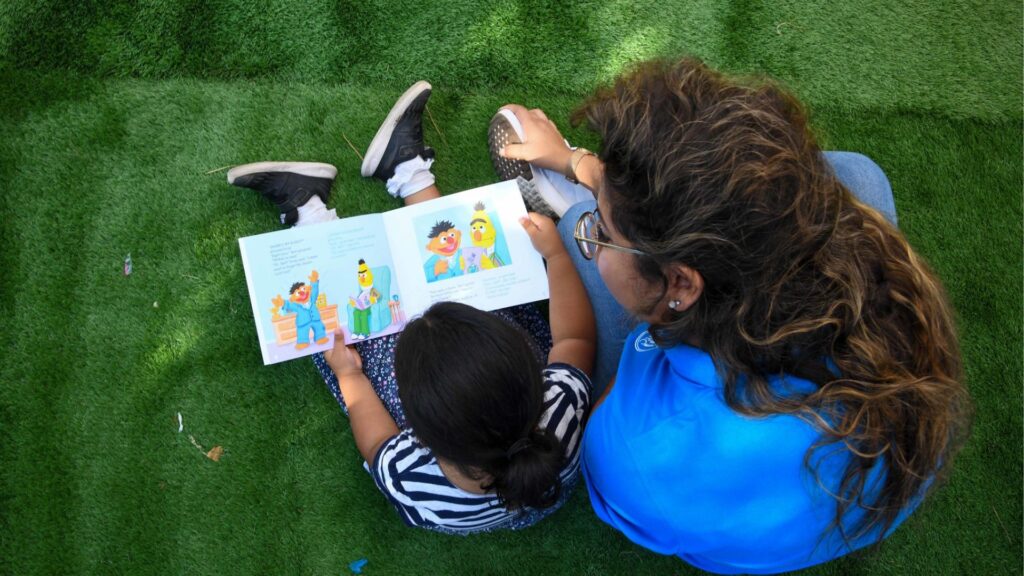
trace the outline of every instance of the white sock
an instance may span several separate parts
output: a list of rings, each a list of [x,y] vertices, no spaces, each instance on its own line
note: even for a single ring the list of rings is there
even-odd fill
[[[335,209],[327,209],[325,205],[318,195],[313,195],[306,203],[298,208],[298,218],[295,226],[301,226],[331,221],[338,219]]]
[[[423,159],[419,155],[396,166],[394,175],[386,183],[388,193],[396,198],[405,198],[422,190],[434,184],[435,178],[430,169],[434,159]]]

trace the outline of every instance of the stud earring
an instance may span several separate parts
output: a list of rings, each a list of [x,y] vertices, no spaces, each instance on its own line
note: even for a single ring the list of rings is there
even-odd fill
[[[670,300],[668,303],[668,307],[671,309],[675,310],[680,303],[680,301],[678,300]]]

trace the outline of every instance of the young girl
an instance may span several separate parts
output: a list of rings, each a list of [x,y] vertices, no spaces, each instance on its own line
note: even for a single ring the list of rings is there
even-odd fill
[[[312,357],[329,387],[349,417],[358,449],[377,485],[407,524],[453,534],[528,527],[554,511],[566,501],[579,475],[579,441],[591,394],[590,374],[595,352],[595,322],[586,293],[551,219],[533,214],[521,221],[534,246],[548,263],[551,328],[532,306],[519,306],[490,313],[457,303],[438,303],[398,334],[347,346],[338,338],[333,350]],[[384,180],[390,193],[410,204],[440,197],[430,169],[434,152],[423,145],[421,118],[431,86],[419,81],[398,100],[367,150],[361,174]],[[263,163],[238,166],[228,173],[229,183],[258,190],[278,205],[283,223],[301,225],[337,219],[325,205],[337,169],[324,163]]]

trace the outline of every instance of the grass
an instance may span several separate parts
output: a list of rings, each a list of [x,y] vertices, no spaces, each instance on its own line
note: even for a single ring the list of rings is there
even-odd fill
[[[436,86],[430,109],[444,137],[427,124],[426,138],[438,151],[437,182],[450,192],[490,182],[493,178],[485,146],[487,119],[508,100],[542,107],[562,125],[574,104],[633,60],[689,52],[732,72],[773,74],[807,102],[827,148],[866,152],[885,169],[893,184],[901,228],[942,277],[958,313],[968,384],[976,405],[975,429],[950,481],[877,551],[808,570],[816,575],[1019,573],[1022,553],[1022,280],[1021,7],[1019,3],[917,2],[898,4],[862,1],[819,7],[800,2],[589,2],[567,7],[541,2],[191,2],[93,3],[11,1],[0,7],[0,328],[6,344],[0,369],[0,574],[99,573],[346,573],[349,561],[368,557],[367,574],[694,573],[685,563],[638,548],[594,518],[583,490],[552,519],[521,533],[452,538],[406,529],[363,472],[348,426],[309,362],[262,368],[235,239],[275,228],[273,209],[256,196],[229,187],[212,168],[270,158],[330,161],[340,169],[330,205],[349,215],[396,207],[376,183],[358,178],[358,159],[341,136],[364,148],[400,90],[422,76]],[[190,444],[187,432],[205,447],[222,445],[226,455],[214,464]],[[569,128],[569,138],[596,147],[594,136]],[[128,252],[136,264],[131,277],[120,274]],[[183,415],[187,434],[177,434],[177,412]]]

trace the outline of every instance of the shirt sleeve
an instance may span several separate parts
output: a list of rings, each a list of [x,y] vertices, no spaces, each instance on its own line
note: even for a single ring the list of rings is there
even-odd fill
[[[580,370],[570,365],[562,363],[556,363],[545,367],[543,374],[545,390],[543,415],[540,424],[546,428],[553,428],[556,437],[560,440],[568,458],[572,458],[577,452],[581,435],[583,423],[589,410],[592,385],[589,378]]]
[[[407,525],[456,533],[468,533],[500,522],[509,514],[493,495],[467,493],[452,484],[444,475],[431,451],[419,442],[411,430],[407,430],[387,441],[378,453],[369,469],[379,490],[383,493]]]
[[[396,510],[407,525],[414,526],[419,525],[422,521],[414,506],[410,506],[404,495],[402,480],[406,473],[422,465],[425,458],[430,458],[412,434],[411,430],[406,430],[385,441],[375,456],[373,462],[368,469],[377,487],[381,491]]]

